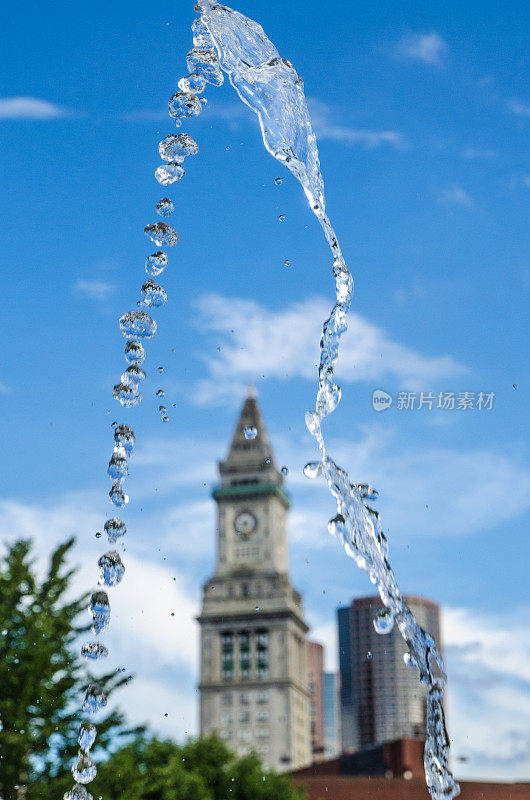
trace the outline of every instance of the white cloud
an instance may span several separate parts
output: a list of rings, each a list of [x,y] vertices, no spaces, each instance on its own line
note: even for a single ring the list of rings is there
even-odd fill
[[[418,61],[432,65],[441,65],[444,59],[449,52],[449,48],[445,40],[436,32],[416,34],[408,34],[402,37],[397,46],[397,53],[401,57],[411,61]]]
[[[508,107],[515,115],[520,116],[527,118],[530,117],[530,103],[514,99],[508,102]]]
[[[442,624],[448,674],[448,722],[453,741],[453,751],[456,756],[466,756],[467,762],[457,767],[461,777],[501,778],[511,780],[527,778],[530,773],[530,646],[526,623],[530,609],[521,606],[510,613],[486,614],[462,608],[443,608]]]
[[[196,323],[200,328],[213,334],[220,348],[215,356],[201,356],[210,371],[210,377],[200,382],[193,394],[198,403],[221,403],[228,399],[232,402],[243,394],[245,383],[257,376],[280,379],[301,378],[314,380],[319,359],[319,341],[323,322],[329,316],[330,304],[319,297],[293,304],[279,311],[272,311],[252,300],[209,294],[199,299],[196,305],[198,316]],[[385,331],[352,312],[349,316],[349,327],[342,340],[337,372],[338,379],[344,383],[366,381],[379,383],[398,378],[403,386],[412,387],[461,374],[466,370],[449,356],[428,357],[390,339]]]
[[[402,148],[406,142],[400,132],[392,130],[373,130],[343,124],[343,114],[338,118],[342,120],[340,124],[336,121],[338,115],[334,113],[328,105],[314,98],[309,98],[308,102],[313,129],[319,141],[328,140],[352,144],[360,144],[368,149],[372,149],[387,145],[397,148]]]
[[[440,203],[444,204],[470,208],[474,206],[474,202],[472,198],[466,190],[459,186],[453,186],[453,187],[440,191],[438,198]]]
[[[114,292],[115,288],[112,284],[99,280],[93,280],[79,279],[74,285],[74,290],[78,293],[92,300],[103,301],[109,298],[112,293]]]
[[[0,119],[41,120],[47,120],[65,117],[71,113],[67,109],[63,108],[58,105],[39,98],[31,97],[22,97],[0,98]]]

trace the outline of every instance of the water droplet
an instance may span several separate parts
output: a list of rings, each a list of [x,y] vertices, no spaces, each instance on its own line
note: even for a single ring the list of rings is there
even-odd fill
[[[160,405],[158,411],[159,409],[159,412],[164,414],[166,413],[167,409],[164,405]]]
[[[188,133],[181,133],[179,134],[171,134],[165,137],[159,144],[159,154],[163,160],[179,163],[182,163],[185,158],[190,155],[195,155],[199,152],[199,147],[193,138]]]
[[[145,270],[148,275],[156,277],[163,272],[168,263],[168,256],[162,251],[158,251],[150,256],[149,255],[145,262]]]
[[[512,386],[513,389],[516,390],[517,390],[517,384],[514,383]]]
[[[367,484],[356,484],[355,487],[359,492],[362,498],[363,499],[372,500],[372,501],[377,499],[379,495],[378,491],[371,486]]]
[[[256,438],[258,434],[258,429],[254,426],[245,426],[243,431],[245,438],[251,440]]]
[[[174,183],[184,177],[185,171],[179,163],[175,162],[169,162],[159,166],[155,171],[155,178],[163,187]]]
[[[286,221],[285,220],[285,216],[282,214],[280,214],[278,218],[280,222]]]
[[[95,713],[107,705],[107,698],[100,686],[96,683],[91,683],[87,688],[84,701],[82,707],[83,711],[86,711],[90,713]]]
[[[128,466],[127,459],[122,455],[114,452],[109,462],[107,473],[112,480],[117,481],[123,481],[128,473]]]
[[[415,667],[415,661],[413,657],[409,652],[405,652],[403,656],[403,660],[406,666],[410,667],[411,668]]]
[[[179,122],[183,119],[199,115],[203,109],[197,96],[191,93],[177,91],[170,99],[168,103],[169,114],[175,121]],[[198,71],[193,69],[190,71]]]
[[[285,466],[284,465],[281,469],[282,474],[285,476],[287,475],[289,471],[287,467]]]
[[[163,422],[166,423],[170,421],[170,418],[167,416],[163,416],[162,419]]]
[[[172,201],[168,198],[162,198],[157,204],[156,209],[158,214],[163,217],[167,217],[171,215],[174,211],[174,206]]]
[[[144,233],[151,238],[154,243],[159,246],[174,246],[179,241],[178,233],[170,226],[166,223],[162,222],[147,225],[144,229]]]
[[[86,751],[90,749],[95,741],[97,732],[96,728],[91,722],[83,721],[80,726],[78,736],[78,742],[82,750]]]
[[[275,184],[277,185],[281,185],[282,183],[282,178],[279,178],[279,177],[275,179]]]
[[[87,642],[82,645],[81,650],[81,654],[84,658],[94,660],[104,657],[108,657],[108,650],[106,646],[98,642]]]
[[[378,634],[383,635],[390,633],[394,626],[394,613],[389,609],[383,608],[376,613],[373,620],[373,625],[375,630]]]
[[[110,501],[116,506],[122,508],[129,503],[129,496],[124,493],[122,488],[119,483],[115,483],[111,489],[109,493]]]
[[[315,436],[319,434],[320,430],[320,419],[319,415],[315,412],[311,412],[307,411],[305,415],[305,419],[306,425],[310,433]]]
[[[113,397],[119,401],[122,406],[127,408],[136,406],[143,400],[142,396],[139,392],[137,386],[123,383],[119,383],[113,387]]]
[[[178,82],[178,87],[181,91],[198,95],[204,91],[206,87],[206,81],[204,77],[196,73],[192,73],[187,76],[180,78]]]
[[[101,582],[108,586],[116,586],[122,579],[125,571],[125,567],[119,555],[116,551],[110,551],[100,557],[98,564],[100,571],[100,582]]]
[[[322,471],[322,466],[321,462],[309,462],[304,466],[303,471],[304,475],[308,478],[313,479],[321,475]]]
[[[131,456],[135,442],[135,435],[133,430],[127,425],[121,424],[115,428],[114,435],[115,443],[123,448],[127,456]]]
[[[291,261],[289,259],[285,259],[283,263],[285,267],[286,266],[290,266],[291,265]]]
[[[63,800],[93,800],[93,796],[86,790],[84,786],[76,784],[72,789],[63,794]]]
[[[145,357],[145,351],[141,343],[137,340],[130,340],[126,343],[125,350],[125,359],[130,364],[138,366],[144,363]]]
[[[95,538],[99,539],[100,537],[101,539],[102,534],[100,532],[96,532],[95,534]]]
[[[164,368],[161,366],[160,365],[157,369],[157,373],[160,374],[162,374],[164,372]]]
[[[213,48],[208,48],[194,47],[188,53],[186,59],[187,68],[190,73],[195,73],[203,77],[206,82],[215,86],[219,86],[224,82],[224,77],[220,69],[217,51]]]
[[[136,337],[143,338],[151,338],[155,335],[157,328],[156,323],[148,313],[143,311],[128,312],[119,319],[119,324],[125,338],[132,338]]]
[[[161,307],[165,305],[167,301],[167,294],[165,290],[151,278],[148,278],[141,287],[141,292],[143,296],[144,302],[148,307]]]
[[[105,522],[104,529],[108,537],[109,543],[114,543],[121,537],[126,534],[126,527],[122,520],[118,518],[114,517]]]
[[[371,651],[367,651],[366,655],[366,659],[368,660],[372,660],[373,659],[373,655]]]
[[[92,593],[88,609],[93,619],[92,632],[96,635],[98,635],[108,628],[110,620],[110,606],[107,593],[100,590]]]
[[[207,27],[204,23],[201,18],[199,18],[194,20],[191,27],[193,34],[193,42],[196,47],[212,47],[214,43]],[[201,11],[201,9],[197,7],[196,11]]]
[[[82,784],[88,784],[96,777],[97,769],[90,756],[87,752],[80,750],[77,759],[72,768],[72,773],[76,781]]]
[[[158,389],[156,392],[156,396],[159,397],[164,397],[165,395],[164,390],[162,389]]]

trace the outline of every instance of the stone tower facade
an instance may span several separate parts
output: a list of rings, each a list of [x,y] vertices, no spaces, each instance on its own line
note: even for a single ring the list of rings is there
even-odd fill
[[[201,629],[200,732],[204,736],[216,731],[231,749],[242,755],[254,749],[267,766],[279,770],[294,769],[311,763],[311,752],[306,647],[307,626],[303,618],[300,594],[292,587],[289,579],[286,523],[289,501],[283,489],[284,475],[275,465],[270,445],[253,390],[249,388],[236,428],[227,458],[219,464],[221,483],[212,493],[218,507],[217,557],[214,575],[204,586],[202,610],[198,619]]]

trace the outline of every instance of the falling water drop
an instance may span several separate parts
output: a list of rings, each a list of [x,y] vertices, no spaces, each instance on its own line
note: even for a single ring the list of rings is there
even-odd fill
[[[145,268],[146,273],[151,276],[157,276],[163,272],[168,263],[168,256],[162,251],[158,251],[151,255],[146,259]]]
[[[285,216],[282,214],[280,214],[278,218],[280,222],[286,221],[285,220]]]
[[[114,435],[115,443],[123,448],[128,458],[131,454],[135,443],[135,435],[133,430],[126,424],[122,424],[115,427]]]
[[[97,772],[97,768],[88,753],[80,749],[77,760],[72,767],[72,773],[74,778],[78,783],[87,784],[91,782],[96,776]]]
[[[308,478],[313,479],[317,477],[322,474],[322,462],[309,462],[304,466],[303,471],[304,475]]]
[[[145,351],[141,343],[136,340],[130,340],[126,343],[125,350],[125,358],[128,363],[134,365],[139,366],[145,362]]]
[[[82,708],[89,713],[95,713],[107,705],[107,697],[101,688],[98,683],[91,683],[87,688]]]
[[[157,369],[157,373],[160,374],[161,374],[165,371],[164,370],[163,366],[159,366]]]
[[[371,651],[367,651],[366,655],[366,659],[370,661],[373,659],[373,655]]]
[[[91,748],[96,738],[97,732],[96,728],[91,722],[83,721],[80,726],[78,737],[78,742],[82,750],[86,751]]]
[[[136,406],[143,400],[142,395],[139,393],[137,385],[125,383],[116,384],[113,389],[113,397],[120,402],[122,406],[127,408]]]
[[[394,615],[391,609],[383,608],[376,613],[373,620],[373,625],[375,630],[378,634],[385,635],[390,633],[394,626]]]
[[[157,204],[156,209],[158,214],[163,217],[167,217],[171,215],[174,211],[174,205],[172,201],[168,198],[162,198]]]
[[[164,397],[165,395],[165,393],[163,389],[158,389],[156,392],[156,396],[159,397]]]
[[[145,305],[152,307],[161,307],[165,305],[167,301],[167,294],[165,290],[151,278],[148,278],[141,287],[141,291]]]
[[[214,43],[210,33],[207,27],[204,23],[201,18],[197,18],[192,22],[193,44],[197,47],[213,47]]]
[[[282,182],[282,178],[279,177],[275,179],[275,184],[277,185],[281,185],[283,181]]]
[[[167,416],[163,416],[162,419],[163,422],[166,423],[170,421],[170,418]]]
[[[285,476],[287,475],[289,471],[287,467],[285,466],[284,465],[281,469],[282,474]]]
[[[167,412],[167,408],[163,405],[160,405],[158,410],[161,414],[165,414]]]
[[[124,493],[122,488],[119,483],[115,483],[110,490],[109,495],[111,502],[117,507],[123,508],[125,506],[129,503],[129,496]]]
[[[98,642],[87,642],[82,645],[80,652],[82,656],[87,659],[94,660],[108,656],[108,650],[106,646]]]
[[[165,137],[159,144],[159,154],[163,160],[172,162],[181,163],[188,155],[196,155],[199,150],[199,146],[189,134],[184,133],[178,134],[171,134]]]
[[[199,115],[202,110],[202,106],[197,96],[188,92],[177,91],[170,99],[168,103],[169,113],[172,118],[178,123],[183,119]]]
[[[285,267],[286,266],[290,266],[291,265],[291,261],[289,259],[285,259],[283,263]]]
[[[124,456],[114,452],[109,462],[107,472],[110,478],[116,481],[123,481],[128,473],[128,465],[127,460]]]
[[[104,529],[107,534],[109,543],[114,543],[120,538],[125,535],[126,531],[126,527],[122,520],[118,518],[114,517],[105,522]]]
[[[159,246],[169,246],[171,247],[177,244],[179,238],[177,232],[170,226],[166,223],[162,222],[158,222],[153,224],[147,225],[144,229],[144,233],[151,238],[154,243]]]
[[[92,593],[90,602],[88,608],[89,612],[93,618],[92,631],[95,635],[98,635],[108,628],[110,620],[110,606],[107,593],[101,590]]]
[[[119,555],[116,551],[109,551],[100,557],[98,564],[100,572],[100,581],[106,585],[111,587],[117,585],[122,579],[125,571],[125,567]]]
[[[85,787],[78,784],[76,784],[72,789],[63,794],[63,800],[93,800],[93,796],[87,791]]]
[[[186,62],[189,73],[196,73],[203,77],[206,82],[215,86],[219,86],[224,82],[224,77],[220,69],[217,51],[213,48],[207,48],[195,47],[187,53]]]
[[[258,429],[254,426],[245,426],[243,432],[246,439],[251,440],[256,438],[258,434]]]
[[[143,310],[141,311],[128,312],[119,319],[119,325],[125,338],[151,338],[155,335],[157,328],[156,322]]]
[[[167,162],[167,163],[159,166],[155,171],[155,177],[159,184],[166,186],[174,183],[184,177],[185,172],[182,166],[176,162]]]
[[[178,87],[181,91],[198,95],[202,93],[205,90],[207,82],[203,76],[196,73],[192,73],[187,76],[180,78],[178,82]]]

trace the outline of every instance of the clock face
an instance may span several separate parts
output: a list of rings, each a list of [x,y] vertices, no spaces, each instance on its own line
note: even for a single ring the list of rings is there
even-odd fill
[[[254,515],[249,511],[240,511],[235,518],[235,530],[238,535],[248,536],[253,533],[257,526],[257,521]]]

